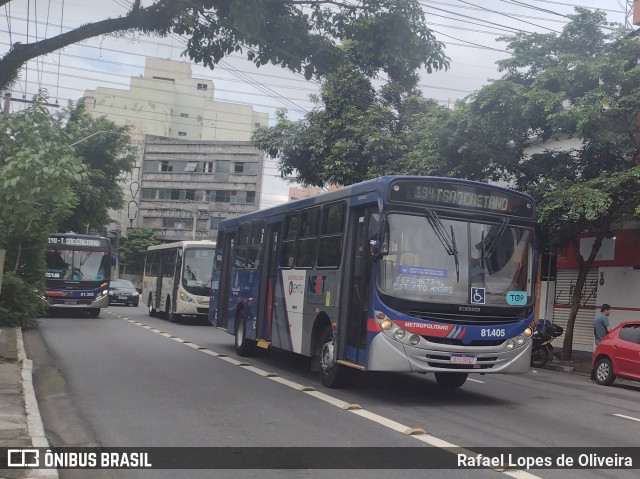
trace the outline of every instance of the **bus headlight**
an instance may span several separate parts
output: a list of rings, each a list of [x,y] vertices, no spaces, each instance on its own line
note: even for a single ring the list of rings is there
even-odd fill
[[[402,340],[405,336],[406,335],[406,331],[404,329],[398,328],[394,333],[394,337],[398,340]]]
[[[510,350],[514,348],[515,344],[513,340],[511,339],[509,340],[508,340],[506,344],[506,348]]]
[[[521,346],[524,344],[525,340],[525,336],[523,335],[519,335],[516,339],[516,344],[517,346]]]
[[[383,330],[387,331],[389,330],[393,327],[393,323],[392,321],[388,319],[384,319],[380,324],[380,326]]]
[[[194,301],[190,296],[185,293],[181,291],[180,290],[179,295],[180,300],[193,303]]]
[[[420,336],[414,334],[410,336],[408,341],[410,345],[415,346],[420,342]]]
[[[525,337],[529,337],[531,336],[533,332],[531,328],[527,327],[524,331],[523,333]]]

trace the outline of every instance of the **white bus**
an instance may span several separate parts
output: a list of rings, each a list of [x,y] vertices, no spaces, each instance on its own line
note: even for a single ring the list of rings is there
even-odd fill
[[[205,319],[208,314],[211,283],[211,275],[215,252],[215,241],[183,241],[152,246],[147,249],[142,289],[142,300],[146,303],[150,316],[163,316],[173,322],[179,322],[183,315],[199,316]]]

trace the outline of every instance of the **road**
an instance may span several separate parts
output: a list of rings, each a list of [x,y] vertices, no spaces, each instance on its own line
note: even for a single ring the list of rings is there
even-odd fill
[[[27,355],[34,360],[34,382],[48,438],[53,446],[158,447],[194,446],[307,447],[422,447],[428,455],[436,446],[474,448],[492,446],[534,448],[599,447],[636,447],[640,433],[639,386],[621,381],[611,388],[600,387],[583,376],[539,369],[526,375],[474,375],[459,391],[442,392],[431,375],[356,373],[352,386],[338,391],[324,388],[309,367],[309,360],[280,351],[248,359],[236,357],[232,336],[203,323],[174,324],[162,319],[149,317],[143,304],[136,308],[112,306],[97,319],[76,315],[42,318],[38,327],[24,333]],[[340,470],[339,477],[368,478],[387,477],[504,478],[508,476],[535,479],[607,477],[615,478],[636,477],[637,471],[536,469],[523,473],[457,469],[453,470]],[[337,477],[332,469],[283,470],[216,470],[90,471],[60,470],[60,478],[257,477]],[[427,434],[407,435],[412,428],[423,430]],[[345,404],[358,404],[362,409],[344,409]],[[311,386],[314,391],[301,391],[302,386]]]

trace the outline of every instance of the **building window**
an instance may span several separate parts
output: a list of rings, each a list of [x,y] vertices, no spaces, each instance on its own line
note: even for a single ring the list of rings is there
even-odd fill
[[[185,172],[196,172],[198,169],[198,162],[187,162],[184,169]]]
[[[204,162],[203,167],[203,171],[206,173],[213,173],[214,171],[214,162],[210,161],[208,162]]]
[[[249,204],[254,204],[255,202],[256,192],[254,191],[247,191],[246,194],[246,203]]]
[[[142,199],[156,199],[156,189],[152,188],[143,188],[142,191]]]
[[[173,171],[173,166],[168,163],[170,162],[165,160],[160,162],[160,171],[163,172],[169,172]]]
[[[234,164],[234,173],[243,173],[244,171],[244,163],[242,162],[237,162],[235,163]]]
[[[195,191],[197,190],[186,190],[185,193],[185,200],[195,201]]]
[[[173,189],[169,191],[171,191],[170,199],[173,200],[178,200],[182,199],[180,197],[181,190]]]
[[[187,136],[187,132],[181,131],[179,131],[178,134],[180,136],[185,137]]]
[[[259,128],[260,128],[260,124],[261,123],[258,122],[254,123],[254,125],[256,129]]]
[[[144,216],[143,219],[143,227],[154,227],[158,226],[158,218],[152,217],[148,217]]]
[[[180,117],[184,118],[188,118],[189,116],[189,114],[187,113],[180,113]]]
[[[208,89],[208,85],[204,83],[198,83],[197,86],[197,90],[207,91],[206,90]]]
[[[230,202],[231,195],[231,191],[216,191],[215,194],[215,202],[219,202],[228,203]]]

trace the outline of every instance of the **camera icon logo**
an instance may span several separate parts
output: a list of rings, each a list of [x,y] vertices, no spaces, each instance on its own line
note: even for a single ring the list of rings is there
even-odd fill
[[[23,468],[39,467],[39,457],[40,451],[37,449],[8,449],[7,454],[7,463],[8,467]]]

